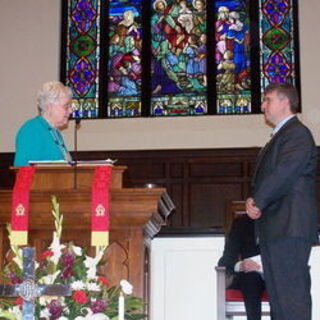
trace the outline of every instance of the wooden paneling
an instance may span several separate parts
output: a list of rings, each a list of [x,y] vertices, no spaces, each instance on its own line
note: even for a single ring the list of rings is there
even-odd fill
[[[218,232],[223,230],[225,209],[226,203],[230,200],[244,200],[250,195],[250,181],[255,165],[255,160],[260,148],[236,148],[234,149],[171,150],[121,151],[114,151],[110,152],[104,151],[78,152],[77,159],[82,160],[104,159],[108,158],[118,159],[117,165],[124,165],[128,167],[124,177],[124,185],[130,187],[143,187],[148,183],[152,183],[160,187],[166,188],[176,207],[176,211],[170,218],[166,227],[162,229],[161,233],[169,233]],[[12,164],[13,155],[8,153],[2,153],[0,164],[0,188],[13,187],[13,176],[7,168]],[[320,207],[320,188],[318,188],[319,209]],[[320,167],[318,173],[318,185],[320,185]]]
[[[111,285],[117,285],[121,279],[125,278],[133,284],[135,293],[141,297],[146,297],[146,291],[147,281],[145,265],[146,261],[146,252],[149,248],[152,239],[166,223],[167,218],[175,207],[164,188],[122,188],[122,175],[126,166],[115,166],[112,171],[110,190],[110,245],[107,249],[106,258],[110,258],[113,262],[107,265],[102,271],[108,274],[108,279]],[[69,166],[41,167],[37,168],[30,193],[30,210],[28,244],[37,248],[37,253],[41,252],[51,239],[54,226],[50,199],[52,194],[56,195],[59,202],[60,213],[63,215],[64,229],[62,236],[62,242],[73,241],[78,245],[90,246],[91,212],[91,181],[96,168],[93,166],[83,168],[78,172],[83,184],[82,188],[72,188],[74,168]],[[4,259],[8,246],[8,237],[4,235],[6,224],[10,221],[12,190],[0,190],[0,269],[4,263]],[[65,182],[59,175],[66,176]],[[55,179],[53,183],[47,182]]]
[[[191,217],[190,225],[202,227],[221,228],[224,218],[225,206],[227,200],[238,199],[242,196],[242,188],[241,184],[219,183],[208,183],[206,184],[194,184],[190,185],[190,219]]]

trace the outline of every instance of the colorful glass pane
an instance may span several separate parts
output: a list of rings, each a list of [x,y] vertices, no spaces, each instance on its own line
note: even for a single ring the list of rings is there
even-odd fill
[[[260,55],[261,75],[261,86],[262,90],[270,83],[288,82],[289,83],[295,84],[296,79],[295,70],[295,53],[293,31],[293,8],[292,0],[260,0],[260,41],[262,46]]]
[[[151,115],[155,116],[172,115],[199,115],[207,113],[207,100],[206,96],[207,92],[206,57],[207,50],[206,45],[206,2],[203,0],[152,0],[152,5],[151,28],[151,50],[152,54],[151,67]]]
[[[129,117],[141,115],[141,76],[142,72],[141,59],[142,37],[142,26],[141,22],[142,4],[142,0],[112,0],[109,5],[109,49],[108,72],[108,117]]]
[[[258,113],[261,93],[270,82],[290,82],[299,87],[297,40],[295,34],[297,2],[293,0],[144,0],[61,0],[65,9],[64,24],[66,28],[62,33],[64,49],[62,54],[66,59],[62,68],[62,79],[73,89],[75,110],[72,117],[89,118],[112,118],[148,116],[178,116],[220,114],[239,114]],[[252,89],[261,87],[261,91]]]
[[[215,8],[216,19],[215,26],[215,38],[216,42],[215,53],[216,69],[217,113],[222,114],[247,113],[251,113],[251,95],[250,52],[250,41],[249,5],[249,1],[234,0],[232,1],[215,1]]]
[[[73,117],[82,118],[96,118],[98,115],[98,100],[99,54],[100,6],[100,1],[96,0],[68,0],[68,29],[66,59],[66,84],[73,90],[73,104],[75,108],[73,113]]]

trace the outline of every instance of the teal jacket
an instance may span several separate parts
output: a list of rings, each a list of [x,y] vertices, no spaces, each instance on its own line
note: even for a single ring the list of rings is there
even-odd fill
[[[65,154],[69,152],[66,147],[60,131],[54,128],[40,115],[25,122],[16,135],[16,151],[14,161],[14,166],[28,166],[30,161],[41,161],[64,160],[66,159]]]

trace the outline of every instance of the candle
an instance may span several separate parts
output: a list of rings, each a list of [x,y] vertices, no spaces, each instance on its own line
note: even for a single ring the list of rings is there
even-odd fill
[[[118,320],[124,320],[125,318],[124,319],[125,309],[125,305],[124,296],[122,292],[121,291],[119,296],[118,303]]]

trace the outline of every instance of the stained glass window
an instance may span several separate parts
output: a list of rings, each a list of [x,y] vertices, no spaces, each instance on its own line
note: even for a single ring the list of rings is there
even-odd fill
[[[63,79],[73,92],[73,101],[75,108],[74,117],[83,118],[97,118],[99,109],[99,87],[100,81],[99,77],[100,43],[100,0],[94,0],[89,1],[85,0],[70,0],[67,6],[64,10],[67,14],[66,34],[67,36],[65,44],[62,49],[63,56],[62,61]]]
[[[250,64],[250,46],[251,42],[250,29],[250,20],[249,15],[250,1],[216,1],[215,11],[216,15],[215,26],[215,37],[216,43],[215,52],[216,74],[217,110],[218,113],[226,114],[235,113],[250,113],[252,101],[251,92],[252,86]]]
[[[194,115],[207,114],[207,84],[206,67],[207,63],[206,58],[207,53],[206,42],[206,9],[204,0],[198,0],[194,1],[190,0],[174,1],[152,0],[151,31],[151,49],[152,55],[151,68],[152,82],[151,87],[152,91],[151,100],[151,114],[156,116],[159,115]]]
[[[109,9],[109,42],[108,47],[109,51],[108,68],[108,117],[135,116],[141,115],[141,81],[142,69],[141,60],[142,38],[142,26],[141,22],[142,10],[142,0],[136,1],[126,1],[116,0],[110,2]]]
[[[289,82],[299,87],[299,70],[297,16],[297,0],[291,0],[141,0],[62,0],[63,10],[61,79],[73,89],[75,110],[73,116],[83,118],[110,118],[217,115],[222,114],[251,114],[260,112],[261,93],[270,82]]]
[[[294,21],[295,23],[292,1],[288,0],[276,1],[264,0],[260,2],[261,13],[260,17],[261,39],[260,64],[261,64],[261,87],[263,88],[271,82],[294,82],[296,77],[295,72],[296,71],[295,64],[296,64],[294,52],[295,52],[294,33]]]

